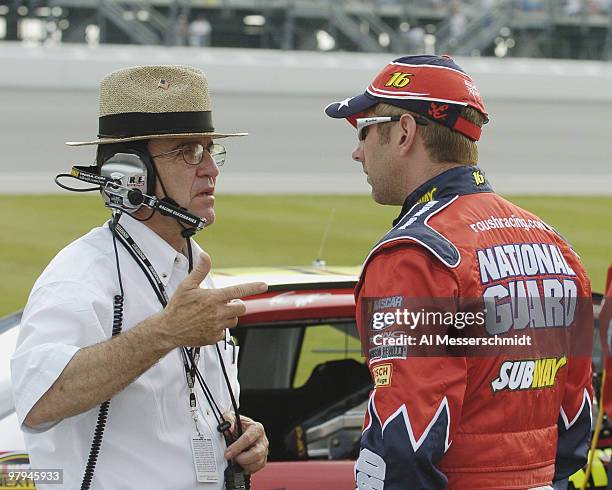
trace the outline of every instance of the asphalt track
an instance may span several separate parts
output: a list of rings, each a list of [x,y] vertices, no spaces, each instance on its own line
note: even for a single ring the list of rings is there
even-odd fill
[[[290,96],[214,94],[214,121],[217,129],[225,131],[248,131],[251,136],[226,140],[229,158],[218,185],[218,193],[323,193],[338,194],[369,193],[369,188],[359,166],[351,161],[350,154],[355,142],[355,132],[346,123],[324,117],[322,110],[331,99],[320,96]],[[612,194],[612,144],[610,138],[609,115],[612,111],[612,103],[572,102],[565,101],[535,102],[490,99],[487,104],[492,120],[485,128],[480,146],[481,154],[480,162],[496,189],[501,192],[543,194]],[[89,164],[93,159],[95,147],[69,148],[64,146],[64,141],[94,139],[97,128],[97,92],[93,90],[69,91],[65,90],[4,88],[0,93],[0,193],[43,193],[59,191],[52,179],[56,173],[69,171],[72,164]]]

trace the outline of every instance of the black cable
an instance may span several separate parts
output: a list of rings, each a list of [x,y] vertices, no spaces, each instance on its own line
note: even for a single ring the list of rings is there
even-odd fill
[[[80,180],[74,176],[70,174],[59,174],[54,178],[54,182],[60,187],[66,190],[77,192],[84,192],[99,191],[101,186],[80,189],[78,188],[73,188],[65,185],[61,183],[58,179],[61,177],[67,177],[72,178],[76,180]]]
[[[95,428],[94,435],[86,467],[81,486],[81,490],[88,490],[91,485],[97,461],[106,424],[110,404],[108,399],[100,407],[97,423]]]
[[[186,347],[182,347],[184,353],[189,362],[191,367],[190,371],[194,372],[197,380],[200,385],[218,423],[221,424],[226,421],[225,420],[222,413],[212,395],[197,365],[196,365],[191,352]]]
[[[136,220],[141,222],[145,222],[150,220],[154,215],[156,211],[155,209],[151,209],[151,212],[148,217],[144,218],[139,218],[134,215],[135,214],[127,213],[129,215]]]
[[[117,272],[120,291],[121,297],[123,302],[124,292],[120,268],[116,236],[115,227],[118,223],[121,217],[122,211],[114,212],[114,218],[113,216],[111,231],[113,239],[114,254],[115,254]],[[114,330],[115,323],[113,323],[113,335],[115,335]]]
[[[136,253],[131,246],[128,246],[123,243],[124,247],[131,256],[140,267],[155,293],[160,303],[165,309],[167,302],[160,290],[159,292],[157,285],[149,274],[146,273],[145,269],[143,269],[144,265],[141,264],[140,259]],[[111,222],[108,226],[112,226],[113,234],[114,239],[115,237],[115,231],[114,226]]]
[[[219,359],[222,369],[225,380],[226,381],[232,404],[236,418],[236,424],[238,432],[239,438],[243,433],[239,412],[236,400],[234,396],[232,388],[226,370],[225,366],[218,344],[215,344]]]
[[[188,273],[191,273],[193,269],[193,259],[192,248],[191,239],[188,237],[186,237],[187,246],[188,258]]]
[[[110,400],[107,400],[101,404],[99,411],[89,455],[87,461],[81,486],[81,490],[88,490],[92,482],[107,422],[110,405]],[[122,212],[116,212],[111,226],[110,227],[113,238],[113,244],[116,262],[119,285],[121,294],[114,296],[112,337],[117,335],[122,331],[123,313],[124,293],[120,269],[116,238],[115,226],[118,222]]]

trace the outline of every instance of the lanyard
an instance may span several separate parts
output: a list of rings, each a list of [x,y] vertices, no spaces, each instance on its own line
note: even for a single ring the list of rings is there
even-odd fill
[[[181,351],[187,384],[189,391],[189,405],[198,435],[201,435],[198,427],[197,406],[197,398],[194,390],[196,375],[200,383],[207,401],[220,425],[225,423],[224,427],[228,427],[219,408],[197,367],[200,356],[200,347],[190,348],[183,347]],[[147,278],[159,301],[165,309],[169,299],[164,286],[155,269],[149,260],[126,230],[117,221],[114,225],[110,220],[109,227],[115,231],[118,239],[137,263]],[[233,399],[233,394],[217,345],[217,350],[230,395]]]

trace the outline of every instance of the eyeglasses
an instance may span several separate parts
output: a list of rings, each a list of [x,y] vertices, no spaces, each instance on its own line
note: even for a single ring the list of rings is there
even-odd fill
[[[359,141],[364,141],[367,135],[367,127],[377,124],[391,122],[396,122],[400,120],[402,116],[396,115],[398,116],[376,116],[356,119],[357,136]],[[415,114],[411,114],[414,118],[416,123],[419,125],[427,125],[429,121],[425,118],[421,116]]]
[[[205,152],[208,152],[218,167],[223,166],[226,159],[226,150],[224,146],[220,144],[212,143],[205,147],[200,143],[192,142],[183,145],[176,149],[172,150],[152,156],[154,158],[180,153],[186,164],[193,166],[197,166],[202,162]]]

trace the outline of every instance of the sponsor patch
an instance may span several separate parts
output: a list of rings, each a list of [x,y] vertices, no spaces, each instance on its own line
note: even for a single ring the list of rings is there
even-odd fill
[[[433,200],[438,187],[434,187],[428,191],[424,194],[418,199],[418,203],[424,203],[429,202]]]
[[[503,334],[513,329],[567,327],[571,326],[575,319],[579,286],[573,278],[576,274],[564,257],[559,247],[552,244],[523,243],[500,245],[476,251],[481,282],[485,287],[483,294],[484,301],[487,312],[486,329],[490,335]]]
[[[404,303],[404,296],[391,296],[389,297],[385,297],[375,300],[373,304],[373,310],[376,311],[383,309],[392,308],[401,308]]]
[[[375,388],[390,386],[392,377],[393,365],[390,363],[386,363],[384,364],[380,364],[372,367],[372,375],[374,382]]]
[[[534,390],[553,387],[556,383],[556,378],[560,369],[567,364],[567,358],[564,356],[559,358],[547,358],[531,360],[523,360],[507,361],[503,363],[500,368],[499,376],[491,382],[491,386],[494,393],[504,390],[513,391],[530,390]]]
[[[397,346],[395,345],[391,346],[383,345],[369,349],[369,357],[370,362],[387,359],[407,359],[407,346],[403,345]]]

